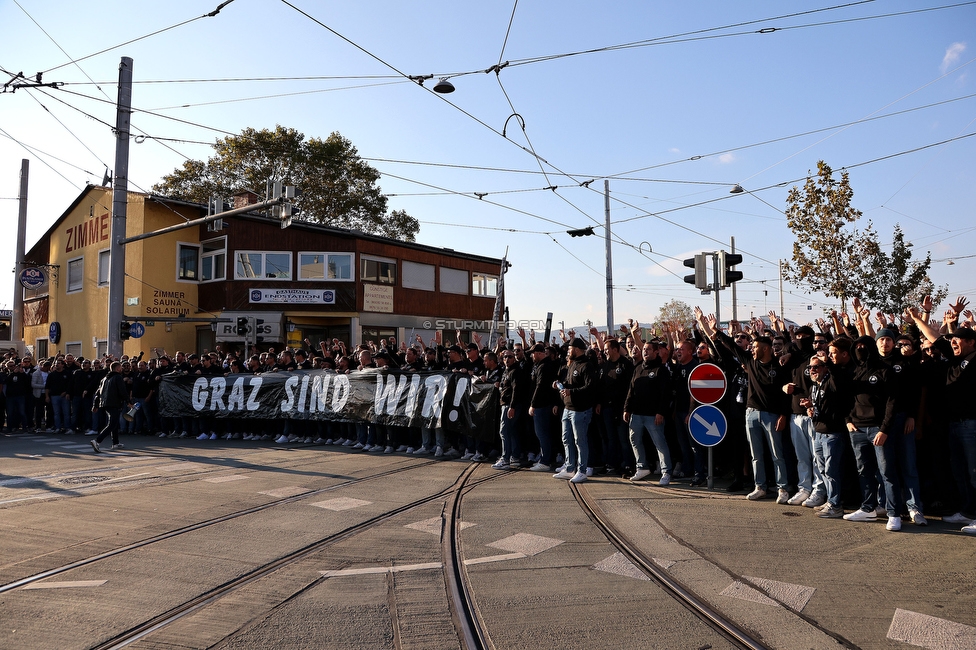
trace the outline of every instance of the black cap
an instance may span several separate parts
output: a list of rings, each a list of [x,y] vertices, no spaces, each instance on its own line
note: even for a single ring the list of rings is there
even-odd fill
[[[526,352],[533,353],[540,352],[545,354],[546,350],[546,346],[542,343],[537,343],[530,347]]]
[[[952,338],[958,338],[964,340],[968,340],[972,341],[976,340],[976,331],[970,328],[966,327],[960,327],[954,331],[951,335]]]
[[[586,350],[588,346],[582,339],[577,337],[570,342],[570,346],[573,347],[584,350]]]
[[[457,345],[453,345],[447,348],[448,353],[449,352],[455,352],[459,354],[463,354],[464,353],[461,347]]]

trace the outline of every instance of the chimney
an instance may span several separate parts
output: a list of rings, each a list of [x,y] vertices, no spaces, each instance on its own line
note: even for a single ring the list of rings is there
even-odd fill
[[[237,209],[258,203],[260,199],[259,195],[249,190],[246,190],[233,195],[233,199],[234,209]]]

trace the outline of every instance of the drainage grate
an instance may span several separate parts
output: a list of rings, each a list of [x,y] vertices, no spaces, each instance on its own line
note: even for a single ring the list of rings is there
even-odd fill
[[[88,476],[80,476],[64,478],[58,481],[60,484],[69,485],[81,485],[98,483],[109,480],[109,476],[92,475]]]

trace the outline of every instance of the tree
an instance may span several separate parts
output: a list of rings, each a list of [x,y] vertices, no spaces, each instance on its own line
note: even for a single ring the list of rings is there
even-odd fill
[[[686,303],[677,299],[673,299],[661,307],[659,313],[659,322],[662,324],[679,324],[683,327],[688,327],[695,320],[693,308]]]
[[[895,224],[891,254],[885,253],[879,246],[870,251],[864,262],[864,288],[862,299],[867,306],[888,314],[901,314],[906,307],[918,305],[925,295],[932,295],[933,302],[936,306],[948,295],[948,286],[944,285],[936,289],[928,274],[931,264],[930,253],[927,253],[924,261],[912,261],[912,243],[905,241],[900,225]]]
[[[356,148],[348,140],[335,131],[325,139],[309,138],[296,130],[278,125],[274,130],[245,128],[240,135],[218,139],[214,146],[215,154],[206,161],[189,160],[151,188],[155,192],[169,197],[205,204],[213,197],[225,197],[248,190],[263,196],[268,179],[295,186],[301,191],[294,204],[300,210],[296,218],[336,227],[351,229],[413,242],[419,229],[419,222],[401,209],[387,214],[387,200],[377,184],[380,173],[359,157]]]
[[[847,171],[842,172],[840,182],[835,180],[831,169],[823,160],[817,163],[818,172],[815,178],[808,176],[802,191],[795,186],[790,190],[787,200],[787,224],[796,237],[793,248],[793,259],[783,264],[784,278],[797,285],[806,285],[809,289],[840,300],[844,309],[847,298],[861,295],[863,291],[862,261],[868,253],[878,247],[876,234],[870,224],[862,233],[852,226],[863,214],[851,205],[853,194]]]

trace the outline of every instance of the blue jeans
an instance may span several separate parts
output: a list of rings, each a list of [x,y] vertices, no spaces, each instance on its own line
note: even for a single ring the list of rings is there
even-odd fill
[[[646,430],[658,452],[658,457],[661,464],[662,474],[670,474],[672,469],[671,459],[665,436],[663,424],[659,425],[655,424],[655,415],[642,415],[632,414],[630,421],[630,439],[637,461],[636,469],[649,469],[645,447],[643,440],[643,434]]]
[[[897,469],[903,492],[903,497],[906,493],[905,506],[911,511],[923,512],[920,484],[916,461],[916,450],[915,431],[903,432],[907,418],[907,413],[896,413],[890,426],[889,441],[893,443],[897,456]]]
[[[968,516],[976,515],[976,420],[949,422],[949,443],[951,466],[954,478],[962,498],[962,503],[958,511]]]
[[[823,480],[823,486],[826,491],[826,497],[831,506],[841,507],[841,479],[843,472],[842,462],[847,442],[845,438],[841,433],[831,434],[815,433],[814,444],[814,456]]]
[[[776,478],[776,484],[779,489],[787,489],[787,470],[782,447],[782,433],[776,430],[776,425],[779,415],[751,408],[746,408],[746,431],[751,454],[756,487],[766,489],[766,479],[764,461],[764,444],[769,447],[773,462]]]
[[[60,430],[72,427],[70,408],[71,408],[70,398],[66,398],[59,396],[51,395],[51,403],[54,414],[55,422],[55,428]]]
[[[552,448],[552,439],[550,433],[550,423],[552,416],[552,407],[539,407],[534,409],[532,418],[536,436],[540,444],[540,462],[551,467],[555,466],[555,459]]]
[[[587,431],[593,412],[593,408],[581,411],[574,411],[566,408],[562,417],[562,438],[566,453],[566,470],[571,472],[580,471],[585,471],[588,466],[588,444]]]
[[[501,457],[511,461],[519,459],[520,453],[518,441],[518,426],[521,416],[521,409],[510,407],[514,417],[509,417],[510,406],[502,405],[500,429],[500,434],[502,445],[502,450]]]
[[[815,435],[815,431],[812,419],[805,415],[795,414],[791,417],[790,424],[791,437],[797,457],[798,481],[798,489],[806,490],[812,494],[817,493],[823,493],[824,489],[822,473],[814,461],[813,442]]]
[[[861,510],[873,512],[877,508],[880,485],[878,461],[879,455],[875,452],[872,440],[879,429],[878,427],[862,427],[849,434],[855,457],[862,496]]]

